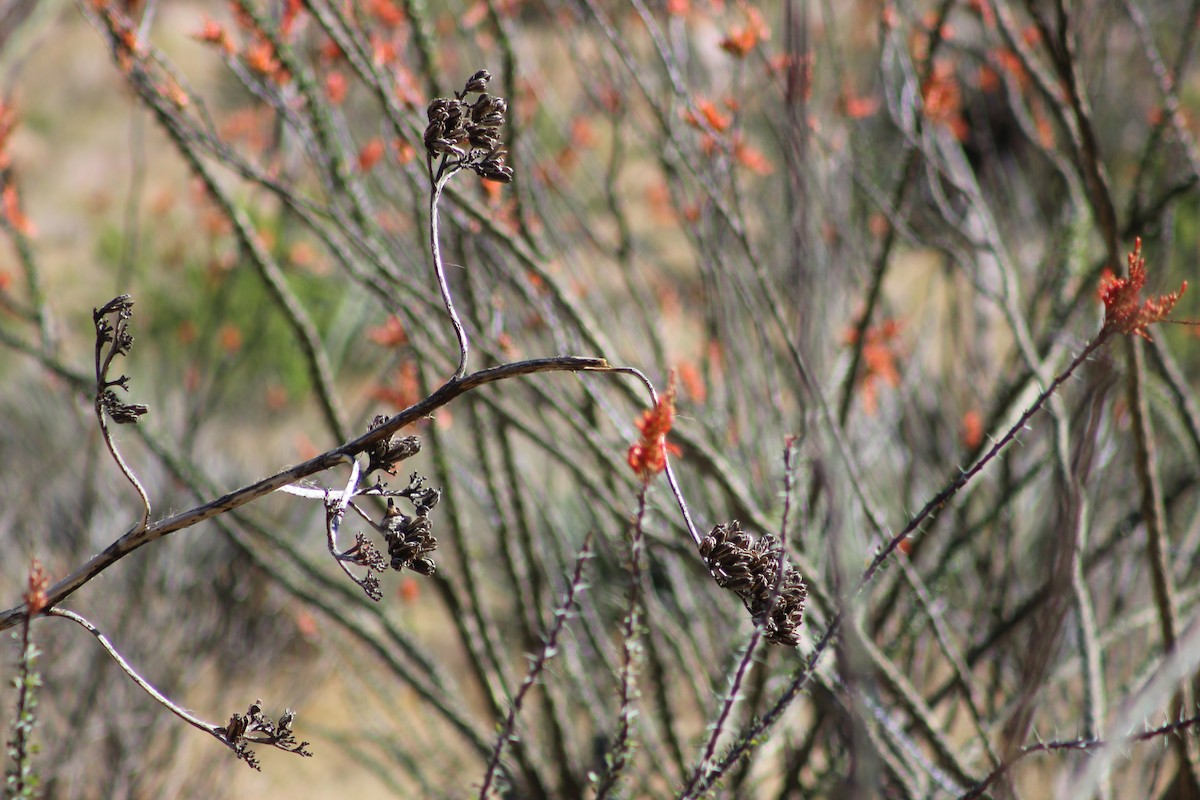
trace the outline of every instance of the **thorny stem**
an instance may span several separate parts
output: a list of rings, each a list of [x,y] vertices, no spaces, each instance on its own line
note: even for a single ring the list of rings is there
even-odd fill
[[[967,800],[983,795],[987,789],[1025,757],[1034,754],[1061,751],[1074,751],[1086,753],[1112,745],[1103,739],[1087,738],[1065,741],[1039,742],[1019,748],[1013,757],[1001,764],[968,791],[960,796],[960,800]],[[1136,743],[1149,742],[1160,737],[1176,736],[1181,738],[1184,733],[1200,725],[1200,716],[1195,716],[1185,719],[1181,719],[1126,739],[1125,743]]]
[[[970,469],[960,474],[926,504],[903,529],[889,540],[864,571],[850,597],[856,596],[872,579],[882,565],[896,548],[927,519],[947,503],[1010,443],[1064,382],[1116,331],[1106,325],[1046,388],[1009,429]],[[705,792],[734,764],[749,751],[774,724],[812,676],[818,662],[831,641],[839,633],[845,611],[844,607],[836,612],[805,662],[797,669],[792,680],[775,704],[756,722],[748,727],[717,765],[696,787],[697,795]]]
[[[21,653],[18,669],[18,676],[13,682],[19,687],[14,725],[13,739],[9,741],[8,754],[13,762],[5,772],[7,797],[22,797],[35,786],[36,777],[31,761],[31,755],[37,750],[31,740],[36,721],[37,689],[41,684],[35,664],[39,652],[31,636],[32,619],[28,615],[22,620],[21,639]]]
[[[524,699],[550,660],[557,652],[557,640],[576,603],[576,594],[584,587],[583,570],[591,555],[591,533],[586,537],[575,564],[574,572],[561,604],[555,609],[554,619],[547,633],[543,646],[531,664],[522,683],[510,704],[508,715],[497,737],[479,795],[480,800],[486,800],[491,789],[504,747],[512,738],[517,716],[522,708]]]
[[[787,531],[793,496],[792,474],[795,437],[789,437],[785,443],[784,456],[784,505],[779,531],[779,554],[774,583],[768,604],[749,641],[740,660],[730,687],[726,692],[723,704],[706,743],[704,751],[680,799],[696,798],[698,784],[711,769],[718,743],[740,694],[741,687],[753,663],[755,654],[763,636],[763,632],[777,605],[787,566]]]
[[[631,757],[630,743],[632,724],[637,714],[635,705],[640,695],[637,680],[642,654],[641,635],[643,627],[638,614],[641,603],[642,563],[645,544],[644,525],[646,510],[646,498],[649,482],[643,481],[638,492],[638,508],[630,539],[630,585],[627,611],[622,631],[621,702],[618,718],[618,724],[613,743],[608,752],[610,761],[605,774],[595,792],[595,800],[603,800],[613,793],[621,776]]]

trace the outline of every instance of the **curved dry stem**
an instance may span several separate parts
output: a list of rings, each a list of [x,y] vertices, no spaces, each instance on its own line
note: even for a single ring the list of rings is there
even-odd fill
[[[562,356],[516,362],[478,371],[459,380],[452,380],[419,402],[392,417],[383,425],[329,451],[202,505],[128,532],[59,582],[47,592],[48,605],[52,606],[60,602],[97,575],[136,549],[171,533],[197,524],[244,505],[279,489],[334,466],[365,451],[378,442],[391,436],[402,428],[425,417],[465,393],[493,382],[526,375],[549,372],[616,372],[604,358]],[[0,612],[0,632],[13,627],[25,615],[25,604]]]
[[[133,534],[145,530],[149,523],[151,512],[151,506],[148,494],[144,487],[132,469],[126,462],[116,445],[108,426],[102,406],[102,392],[98,392],[94,406],[102,437],[107,449],[123,475],[136,491],[142,504],[142,513],[140,521],[125,535]]]
[[[213,736],[226,744],[219,731],[222,727],[207,722],[193,715],[169,699],[144,678],[137,671],[120,653],[106,636],[92,623],[80,615],[65,609],[57,608],[47,608],[45,614],[71,620],[82,627],[94,636],[102,647],[130,679],[160,704],[188,724]]]
[[[459,348],[459,364],[451,380],[461,379],[465,375],[468,356],[468,339],[463,325],[454,305],[447,280],[439,243],[439,204],[443,188],[456,171],[452,169],[443,173],[434,181],[430,199],[430,243],[436,277],[443,302],[453,325]]]

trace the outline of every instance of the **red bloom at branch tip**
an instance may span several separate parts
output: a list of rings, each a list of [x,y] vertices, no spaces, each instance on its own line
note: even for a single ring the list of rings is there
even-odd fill
[[[1179,290],[1142,301],[1140,295],[1147,276],[1144,260],[1141,255],[1141,237],[1135,239],[1135,250],[1128,255],[1128,278],[1110,277],[1102,280],[1100,296],[1105,308],[1104,330],[1140,336],[1150,342],[1147,326],[1165,320],[1180,297],[1186,291],[1187,281],[1183,282]]]
[[[49,583],[49,579],[40,561],[34,557],[28,575],[27,590],[25,594],[25,599],[28,606],[28,613],[31,617],[44,609],[48,603],[46,592]]]
[[[644,412],[636,424],[642,435],[639,441],[630,446],[627,456],[627,463],[646,483],[655,475],[665,470],[668,454],[679,454],[679,449],[667,442],[666,437],[674,422],[676,393],[675,374],[673,370],[670,374],[667,390],[660,396],[655,407]]]

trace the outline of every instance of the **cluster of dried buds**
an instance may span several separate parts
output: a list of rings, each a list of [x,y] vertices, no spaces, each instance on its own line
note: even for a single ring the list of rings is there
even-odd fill
[[[404,514],[395,504],[393,498],[389,498],[381,530],[384,534],[387,542],[391,568],[398,571],[407,568],[425,576],[432,575],[436,570],[436,565],[429,556],[438,546],[437,539],[433,535],[428,513],[437,503],[440,498],[440,491],[424,487],[424,479],[415,473],[410,476],[410,487],[395,493],[409,499],[414,508],[414,515]]]
[[[379,470],[391,475],[396,475],[396,463],[420,453],[421,441],[417,436],[392,436],[375,443],[367,453],[369,462],[365,472],[369,473]],[[373,431],[387,423],[387,416],[377,415],[368,426],[368,432]]]
[[[795,647],[799,642],[799,634],[807,594],[804,582],[796,569],[786,562],[780,577],[781,548],[775,537],[766,533],[756,542],[734,521],[726,525],[718,525],[701,542],[700,551],[705,563],[719,586],[736,592],[749,611],[756,625],[762,625],[764,637],[769,641]]]
[[[234,713],[226,727],[216,729],[215,733],[243,760],[254,769],[261,771],[261,767],[250,745],[262,745],[274,747],[303,756],[312,757],[312,752],[307,750],[308,742],[297,742],[292,731],[295,713],[287,709],[276,724],[262,712],[262,704],[260,700],[250,705],[245,715]]]
[[[93,312],[96,335],[95,348],[95,360],[97,391],[97,410],[106,412],[113,421],[119,424],[133,424],[148,410],[146,405],[123,402],[112,388],[118,387],[125,391],[129,391],[129,377],[124,375],[112,380],[108,378],[110,368],[116,356],[129,356],[134,339],[129,330],[134,304],[129,295],[121,295]]]
[[[507,184],[512,180],[513,170],[503,163],[507,154],[499,135],[499,130],[505,123],[508,102],[503,98],[491,96],[484,90],[492,75],[486,70],[480,70],[469,79],[461,92],[456,92],[453,98],[444,97],[434,98],[427,110],[428,123],[423,139],[429,161],[440,158],[437,174],[438,179],[460,169],[471,169],[483,178]],[[479,96],[469,103],[466,97],[473,94]]]

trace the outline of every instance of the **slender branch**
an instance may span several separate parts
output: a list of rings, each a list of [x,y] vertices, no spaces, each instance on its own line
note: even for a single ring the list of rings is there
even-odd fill
[[[447,280],[439,242],[439,203],[443,188],[456,170],[447,170],[433,182],[430,199],[430,243],[436,276],[442,299],[453,326],[459,347],[459,364],[451,380],[458,380],[465,375],[468,356],[468,341],[465,329],[455,308]]]
[[[923,522],[947,503],[1009,444],[1065,381],[1107,340],[1114,330],[1106,326],[1093,338],[1083,350],[1043,391],[1001,438],[969,469],[954,479],[928,502],[879,552],[864,571],[853,594],[860,592],[872,579],[883,564],[905,538],[918,529]],[[733,764],[747,753],[775,723],[812,676],[821,657],[842,625],[844,609],[839,609],[834,615],[809,656],[796,671],[792,680],[771,709],[748,728],[709,775],[697,785],[697,792],[704,793]]]
[[[64,618],[75,622],[94,636],[102,647],[112,658],[127,676],[155,700],[188,724],[223,741],[219,733],[220,726],[206,722],[175,703],[157,689],[134,668],[120,653],[107,637],[92,623],[80,615],[62,608],[48,608],[44,614]]]
[[[497,737],[479,794],[480,800],[485,800],[490,792],[504,748],[512,738],[516,723],[516,719],[522,708],[524,699],[545,668],[548,662],[557,652],[558,638],[576,604],[576,595],[584,587],[583,570],[591,555],[591,536],[589,533],[576,560],[574,573],[563,600],[555,610],[554,619],[547,633],[543,646],[532,662],[520,687],[512,700],[507,717]]]
[[[1027,756],[1042,753],[1051,753],[1067,751],[1087,753],[1110,746],[1114,743],[1095,738],[1085,738],[1073,740],[1041,742],[1021,747],[1014,756],[998,766],[977,784],[960,796],[960,800],[966,800],[981,796],[1001,777]],[[1194,716],[1160,726],[1124,740],[1126,744],[1150,742],[1158,738],[1174,737],[1183,738],[1183,734],[1200,725],[1200,716]]]
[[[632,755],[631,732],[637,714],[636,703],[641,694],[637,681],[642,659],[641,627],[643,553],[645,546],[644,524],[646,512],[646,499],[649,483],[643,481],[638,494],[638,508],[630,538],[630,584],[627,610],[622,629],[621,701],[618,717],[617,730],[607,754],[607,769],[595,792],[595,800],[603,800],[613,793]]]
[[[328,469],[367,450],[376,443],[389,437],[404,427],[425,417],[465,393],[491,383],[520,376],[549,372],[617,372],[602,358],[564,356],[522,361],[481,370],[456,381],[450,381],[424,399],[394,416],[381,426],[320,455],[190,510],[162,519],[122,536],[47,591],[48,605],[55,605],[116,562],[141,546],[239,507],[295,482]],[[21,605],[0,613],[0,631],[6,630],[18,623],[24,613],[25,606]]]
[[[308,742],[296,742],[290,730],[295,715],[288,710],[283,714],[277,725],[261,714],[261,701],[252,703],[246,715],[234,714],[227,726],[219,726],[200,719],[169,699],[137,672],[98,628],[82,616],[64,609],[50,608],[44,613],[71,620],[92,634],[128,677],[155,700],[188,724],[212,736],[229,748],[252,768],[259,769],[258,762],[249,745],[266,745],[307,757],[313,754],[306,749]]]
[[[741,696],[741,687],[754,661],[754,657],[761,642],[767,623],[771,618],[779,600],[787,566],[787,530],[793,497],[793,460],[795,438],[788,438],[784,450],[784,505],[779,531],[779,544],[778,563],[769,601],[742,654],[716,720],[711,729],[702,754],[682,795],[681,800],[697,797],[696,789],[701,780],[710,773],[719,740],[737,702]]]

